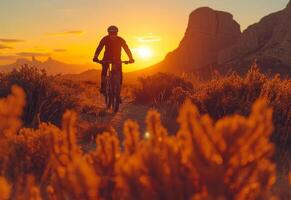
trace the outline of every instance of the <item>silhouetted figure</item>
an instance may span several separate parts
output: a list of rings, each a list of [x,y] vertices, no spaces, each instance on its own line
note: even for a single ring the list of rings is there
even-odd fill
[[[106,30],[108,31],[108,35],[102,38],[96,50],[95,55],[93,59],[94,62],[99,62],[99,61],[98,57],[103,48],[105,47],[105,50],[104,55],[102,61],[106,61],[106,63],[102,63],[101,84],[101,88],[100,92],[103,93],[105,89],[105,79],[109,65],[110,62],[116,62],[120,64],[120,65],[119,69],[122,70],[121,55],[122,48],[124,49],[129,58],[129,63],[134,63],[134,60],[131,52],[129,48],[124,39],[118,36],[118,28],[115,26],[111,26]],[[121,76],[121,80],[122,82],[122,78]]]

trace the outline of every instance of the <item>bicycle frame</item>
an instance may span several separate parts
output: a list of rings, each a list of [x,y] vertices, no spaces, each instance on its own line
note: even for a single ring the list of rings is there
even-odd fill
[[[102,61],[98,63],[104,64],[105,63],[109,65],[109,68],[108,68],[105,80],[105,94],[104,92],[105,101],[107,108],[108,108],[112,107],[116,113],[119,109],[120,99],[121,88],[122,68],[122,63],[129,64],[129,62],[128,61],[124,61],[110,62]],[[120,69],[117,68],[119,67]]]
[[[107,88],[109,91],[111,99],[111,103],[115,111],[117,109],[116,107],[118,106],[120,102],[121,84],[121,79],[122,73],[121,64],[120,64],[113,63],[109,65],[109,68],[107,72],[108,76],[107,77]],[[117,68],[120,67],[120,69]]]

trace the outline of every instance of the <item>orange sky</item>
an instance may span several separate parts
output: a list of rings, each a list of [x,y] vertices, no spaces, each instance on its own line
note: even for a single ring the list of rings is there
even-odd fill
[[[12,63],[16,58],[29,58],[34,54],[38,59],[43,60],[50,56],[58,60],[69,63],[90,63],[99,40],[106,34],[106,29],[108,25],[115,24],[120,28],[120,35],[125,39],[132,50],[137,63],[130,66],[126,66],[125,71],[137,70],[151,65],[162,60],[167,53],[177,47],[183,35],[187,25],[188,16],[191,11],[201,6],[209,6],[215,9],[227,11],[233,13],[236,20],[242,25],[242,30],[250,24],[257,21],[263,16],[271,12],[282,9],[286,6],[288,0],[258,0],[254,1],[212,0],[150,0],[146,1],[126,0],[43,0],[11,0],[6,2],[0,1],[0,64]]]

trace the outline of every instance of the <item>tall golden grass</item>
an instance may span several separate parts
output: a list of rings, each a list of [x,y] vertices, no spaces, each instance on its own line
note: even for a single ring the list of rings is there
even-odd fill
[[[153,105],[162,112],[167,119],[173,118],[168,124],[175,124],[174,120],[178,115],[180,106],[184,103],[185,99],[190,99],[197,107],[199,111],[204,114],[209,114],[214,121],[218,120],[228,115],[239,114],[244,116],[248,116],[255,101],[259,98],[264,98],[273,109],[273,121],[274,127],[272,136],[272,140],[276,145],[276,154],[275,158],[281,167],[291,168],[290,164],[291,152],[291,139],[290,135],[291,131],[291,78],[282,79],[279,75],[269,76],[260,72],[259,67],[253,66],[246,75],[242,76],[235,73],[223,76],[217,76],[208,81],[198,81],[193,77],[189,79],[185,76],[179,77],[172,75],[160,75],[150,76],[142,79],[139,87],[135,90],[136,102],[145,103],[139,99],[146,99],[148,104]],[[165,80],[170,84],[165,84],[161,79]],[[188,86],[190,81],[194,84]],[[156,98],[160,96],[163,97],[158,99]]]
[[[262,99],[255,102],[249,116],[234,115],[225,117],[214,122],[208,114],[200,114],[197,108],[188,100],[182,106],[177,119],[180,127],[176,135],[169,135],[161,122],[159,113],[154,110],[149,111],[146,119],[147,125],[147,138],[140,133],[138,124],[130,120],[124,124],[124,141],[120,141],[114,133],[104,133],[96,137],[96,149],[88,153],[83,152],[77,144],[76,113],[68,111],[64,114],[61,128],[48,124],[42,123],[38,129],[21,129],[21,122],[20,118],[25,104],[25,94],[19,87],[12,87],[12,95],[0,100],[0,167],[1,171],[0,184],[0,199],[31,199],[35,200],[46,199],[54,200],[79,199],[85,200],[108,199],[139,199],[143,200],[167,199],[171,200],[184,199],[202,200],[207,199],[267,199],[276,198],[271,189],[276,181],[276,168],[271,158],[274,153],[274,146],[270,141],[270,136],[274,127],[272,121],[272,109],[267,106],[266,100]]]

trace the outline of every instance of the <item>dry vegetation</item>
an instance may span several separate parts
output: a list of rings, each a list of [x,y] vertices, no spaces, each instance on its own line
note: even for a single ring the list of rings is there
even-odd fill
[[[159,114],[155,110],[150,111],[147,117],[147,129],[150,137],[142,138],[138,130],[138,125],[132,121],[128,121],[124,126],[124,141],[119,141],[115,134],[105,133],[96,137],[96,150],[86,154],[80,150],[76,140],[76,114],[69,111],[64,114],[61,130],[53,125],[43,124],[37,130],[27,129],[20,129],[21,123],[20,117],[24,106],[24,93],[19,87],[12,87],[12,95],[0,101],[1,165],[2,178],[0,180],[0,188],[3,199],[8,199],[9,195],[13,199],[71,199],[268,199],[274,196],[271,189],[276,180],[276,168],[271,159],[275,148],[269,140],[273,128],[272,123],[272,109],[268,107],[264,100],[260,100],[255,103],[249,117],[244,117],[239,115],[223,118],[214,123],[208,115],[201,115],[195,106],[188,101],[182,106],[178,119],[181,128],[175,136],[169,136],[161,123]]]
[[[178,114],[179,108],[186,99],[190,99],[197,106],[199,111],[204,114],[209,114],[215,121],[225,116],[235,114],[239,114],[246,116],[250,113],[252,104],[259,98],[265,98],[268,103],[274,110],[273,120],[274,128],[272,139],[277,145],[277,151],[275,159],[280,163],[280,167],[284,166],[290,169],[291,147],[291,139],[290,135],[291,131],[291,79],[281,79],[279,75],[273,77],[269,77],[261,73],[257,67],[253,67],[246,75],[242,77],[234,73],[226,76],[218,76],[209,81],[204,82],[182,77],[175,77],[172,75],[159,75],[143,78],[140,82],[140,86],[135,91],[136,101],[143,103],[140,99],[146,99],[148,104],[153,105],[163,113],[168,119],[173,118],[168,124],[173,124]],[[155,96],[164,96],[163,101],[156,102]],[[167,80],[171,88],[165,86],[161,79]],[[190,82],[194,82],[193,86],[183,87],[183,85],[188,85]],[[157,88],[152,95],[151,88]],[[166,90],[168,95],[163,95]]]
[[[179,87],[173,87],[171,92],[163,101],[177,106],[182,105],[177,115],[179,129],[176,134],[170,136],[163,126],[158,112],[154,110],[149,111],[146,119],[147,125],[147,134],[140,133],[138,124],[130,120],[124,124],[124,140],[120,141],[114,131],[101,134],[96,137],[96,149],[89,152],[83,152],[77,142],[78,132],[77,114],[72,111],[65,112],[60,127],[47,123],[41,123],[37,129],[23,128],[22,117],[25,112],[29,98],[21,88],[16,86],[12,87],[11,94],[0,100],[0,199],[64,200],[68,199],[77,200],[113,199],[136,200],[186,199],[199,200],[224,199],[291,199],[288,184],[281,185],[281,190],[276,189],[278,174],[288,181],[288,174],[282,174],[273,158],[275,154],[275,146],[270,140],[272,133],[279,134],[290,134],[290,80],[282,81],[277,77],[270,79],[253,69],[247,76],[243,78],[233,75],[195,87],[187,86],[173,78],[169,79],[179,82]],[[186,97],[191,99],[182,104]],[[277,142],[283,142],[282,135]],[[210,110],[210,106],[214,106],[215,111]],[[191,103],[196,102],[198,107]],[[286,144],[289,139],[285,138]]]
[[[26,103],[21,118],[23,123],[23,127],[32,128],[38,128],[41,122],[51,123],[59,127],[61,126],[62,118],[63,115],[66,110],[73,110],[80,115],[77,128],[79,129],[78,136],[80,140],[88,142],[92,140],[97,134],[110,129],[110,125],[106,123],[92,123],[89,118],[96,118],[101,108],[96,105],[96,99],[97,87],[96,83],[88,82],[76,82],[64,79],[57,75],[53,76],[48,75],[44,70],[39,70],[38,68],[25,65],[18,69],[14,69],[12,72],[5,74],[0,74],[0,97],[6,97],[10,92],[10,88],[14,85],[20,86],[26,94]]]
[[[11,86],[17,85],[24,89],[26,96],[26,105],[24,109],[23,117],[22,119],[25,126],[30,127],[37,127],[40,121],[43,122],[50,122],[60,126],[61,122],[62,116],[65,110],[75,108],[78,103],[72,88],[79,89],[78,84],[71,85],[72,82],[60,80],[57,76],[51,76],[47,75],[45,71],[40,70],[35,67],[30,67],[25,65],[19,69],[15,69],[11,72],[7,74],[0,75],[0,97],[5,97],[9,94]]]
[[[145,77],[141,77],[138,79],[140,83],[140,87],[136,87],[133,91],[133,94],[137,102],[155,105],[159,105],[163,103],[168,100],[171,97],[173,89],[178,87],[182,89],[184,91],[192,91],[193,89],[191,82],[184,79],[180,77],[173,75],[161,73],[159,73],[152,76]]]

